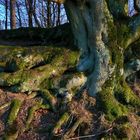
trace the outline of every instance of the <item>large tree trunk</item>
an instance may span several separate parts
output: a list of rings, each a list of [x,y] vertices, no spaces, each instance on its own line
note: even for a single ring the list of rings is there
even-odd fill
[[[16,27],[16,13],[15,9],[16,5],[16,0],[10,0],[10,25],[11,29],[15,29]]]
[[[140,35],[139,29],[140,20],[140,16],[134,17],[132,18],[128,17],[128,11],[125,11],[126,7],[128,7],[128,1],[106,0],[78,0],[74,1],[70,0],[66,0],[64,4],[67,14],[69,20],[73,31],[75,41],[75,45],[79,47],[81,54],[77,68],[80,72],[81,71],[86,73],[88,79],[86,85],[90,96],[96,97],[100,102],[99,104],[105,112],[109,114],[114,117],[122,115],[124,113],[124,109],[121,104],[121,103],[134,105],[139,106],[140,102],[139,98],[134,95],[125,81],[124,60],[124,53],[127,47],[128,48],[130,44],[139,39]]]

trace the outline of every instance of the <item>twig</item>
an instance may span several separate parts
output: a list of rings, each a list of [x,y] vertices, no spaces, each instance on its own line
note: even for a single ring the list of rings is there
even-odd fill
[[[96,134],[90,135],[81,136],[67,139],[68,140],[73,140],[80,139],[89,138],[101,135],[101,134],[106,133],[112,130],[114,128],[112,127],[108,129]]]
[[[6,103],[1,106],[0,105],[0,110],[1,110],[9,106],[10,106],[11,102],[7,102],[9,103]]]

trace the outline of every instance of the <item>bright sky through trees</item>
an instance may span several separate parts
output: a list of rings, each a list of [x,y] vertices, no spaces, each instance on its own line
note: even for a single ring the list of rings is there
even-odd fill
[[[5,19],[5,9],[4,5],[0,4],[0,27],[1,25],[0,29],[4,28],[2,29],[4,29]],[[129,16],[133,16],[136,12],[134,9],[134,5],[133,7],[134,3],[134,0],[128,0],[128,7],[129,11],[128,12]],[[23,18],[25,23],[24,22],[23,26],[27,26],[27,24],[25,24],[28,17],[27,16],[25,8],[24,10],[23,7],[19,7],[22,8],[23,13],[21,14],[25,17],[21,17]],[[64,18],[64,22],[63,22],[64,24],[67,20],[68,19]],[[64,13],[65,13],[65,11],[61,12]],[[9,23],[9,18],[8,21]]]

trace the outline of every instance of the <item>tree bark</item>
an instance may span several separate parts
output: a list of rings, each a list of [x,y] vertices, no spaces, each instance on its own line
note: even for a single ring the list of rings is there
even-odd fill
[[[33,17],[32,19],[33,15],[33,0],[25,0],[25,3],[28,15],[28,23],[29,27],[33,27]]]
[[[47,27],[50,28],[51,26],[51,2],[52,1],[48,0],[47,5]]]
[[[5,28],[7,31],[8,23],[8,0],[5,0],[5,19],[6,17],[5,24]]]
[[[107,31],[107,23],[106,25],[107,20],[104,14],[104,9],[108,10],[105,4],[102,0],[97,1],[91,0],[87,2],[86,3],[82,1],[81,3],[70,1],[66,1],[65,4],[66,11],[72,27],[75,39],[75,44],[80,48],[81,52],[81,56],[78,64],[77,67],[79,71],[83,71],[88,73],[88,79],[87,84],[89,91],[90,95],[93,96],[98,92],[101,91],[101,88],[109,76],[109,74],[113,73],[113,70],[109,64],[110,60],[109,49],[106,44],[107,38],[108,40],[106,29]],[[109,15],[109,20],[111,20],[111,15]]]
[[[20,11],[20,7],[17,1],[16,3],[17,10],[19,21],[19,27],[22,27],[22,20]]]
[[[66,0],[64,4],[68,18],[70,22],[74,37],[75,45],[79,47],[81,54],[77,68],[80,71],[85,72],[88,78],[85,84],[87,88],[89,95],[97,98],[99,102],[99,106],[101,106],[104,111],[112,116],[119,116],[123,114],[123,109],[121,103],[127,104],[131,104],[133,106],[140,106],[140,101],[138,97],[133,93],[127,84],[125,80],[124,59],[124,53],[126,49],[131,44],[140,38],[140,16],[138,15],[132,18],[128,16],[128,12],[125,7],[128,7],[128,1],[106,0],[78,0],[74,1],[70,0]]]
[[[11,29],[15,29],[16,27],[16,13],[15,9],[16,5],[16,0],[10,0],[10,25]]]
[[[58,3],[57,6],[57,20],[56,24],[57,26],[60,25],[60,20],[61,8],[61,4]]]
[[[33,9],[33,15],[35,22],[35,24],[38,26],[36,27],[41,27],[41,25],[37,17],[36,10],[36,0],[34,0]]]
[[[81,52],[81,56],[77,67],[79,71],[83,71],[87,73],[88,77],[87,83],[90,95],[92,96],[96,95],[97,92],[101,91],[102,86],[108,79],[110,77],[116,72],[123,78],[123,53],[126,48],[134,41],[139,38],[140,34],[138,32],[139,20],[139,16],[133,19],[137,20],[137,25],[132,25],[136,32],[131,32],[126,35],[126,39],[119,38],[125,34],[124,27],[127,30],[131,30],[132,26],[126,27],[133,22],[128,17],[124,6],[128,4],[115,1],[118,4],[113,4],[112,0],[108,1],[99,0],[97,1],[93,0],[85,1],[80,0],[74,1],[67,0],[65,3],[66,12],[70,21],[73,32],[75,39],[75,44],[80,48]],[[125,21],[120,21],[117,25],[116,16],[119,20],[122,16],[129,19]],[[119,7],[123,9],[119,14],[116,9]],[[117,52],[113,52],[112,46],[117,50]],[[116,56],[113,56],[115,60],[112,60],[113,53],[116,53]],[[118,56],[120,61],[116,60],[118,54]]]

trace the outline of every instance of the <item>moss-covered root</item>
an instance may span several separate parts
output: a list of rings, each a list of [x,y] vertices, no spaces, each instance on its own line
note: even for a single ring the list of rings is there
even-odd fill
[[[118,89],[117,89],[115,94],[117,99],[122,103],[125,104],[130,105],[134,107],[138,107],[139,109],[140,105],[140,98],[139,97],[134,94],[136,93],[133,93],[133,92],[125,81],[121,82],[121,83],[118,87]]]
[[[18,131],[14,132],[16,133],[8,133],[4,136],[3,140],[16,140],[18,136]]]
[[[127,140],[135,140],[139,139],[137,136],[137,135],[134,128],[129,124],[122,125],[121,123],[121,125],[114,127],[113,131],[114,129],[113,133],[116,137],[116,139]]]
[[[7,124],[9,126],[11,126],[16,119],[17,116],[21,106],[22,105],[22,101],[17,99],[14,99],[11,104],[11,108],[10,113],[8,117]]]
[[[22,73],[24,72],[21,71],[19,71],[15,73],[6,73],[4,72],[0,73],[0,86],[12,86],[17,84],[20,83],[20,82],[22,78]]]
[[[56,97],[51,94],[48,90],[41,90],[40,93],[44,98],[45,99],[49,102],[53,110],[55,110],[55,106],[57,102],[57,101]]]
[[[41,100],[38,102],[33,106],[29,108],[27,119],[26,123],[25,130],[22,131],[24,131],[29,129],[30,127],[30,125],[34,117],[34,115],[35,111],[39,109],[42,104],[42,100]]]
[[[39,94],[37,92],[33,92],[27,96],[28,101],[30,99],[36,98],[35,97]]]
[[[24,131],[29,129],[30,127],[30,125],[34,117],[34,115],[35,111],[39,109],[39,105],[36,105],[30,108],[29,109],[28,115],[26,123],[25,130]]]
[[[18,130],[17,130],[15,125],[14,124],[15,121],[17,117],[19,111],[22,104],[22,101],[17,99],[14,99],[11,103],[11,107],[7,122],[8,128],[8,130],[5,135],[3,139],[6,140],[16,140],[18,136]]]
[[[29,107],[28,115],[25,128],[24,127],[23,132],[29,129],[32,121],[34,119],[34,115],[37,110],[41,108],[46,109],[50,109],[50,106],[46,104],[42,104],[42,99],[41,101],[36,104],[36,105],[31,107],[30,109]]]
[[[0,111],[4,109],[5,108],[9,107],[11,103],[12,102],[7,102],[9,103],[6,103],[0,106]]]
[[[53,130],[53,134],[56,135],[60,132],[63,125],[69,120],[70,116],[68,112],[65,112],[60,118],[56,125],[55,126]]]
[[[83,121],[83,119],[81,118],[77,120],[72,127],[72,128],[69,129],[66,133],[62,139],[64,140],[68,139],[73,136],[75,132],[80,125]]]

